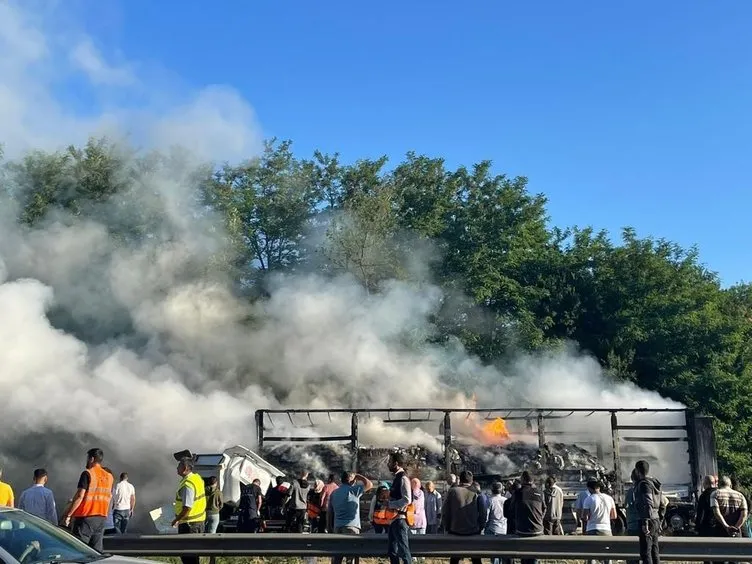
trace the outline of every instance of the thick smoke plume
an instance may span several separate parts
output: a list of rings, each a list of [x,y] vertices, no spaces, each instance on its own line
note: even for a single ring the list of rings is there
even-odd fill
[[[414,335],[431,335],[430,318],[444,299],[438,287],[390,281],[379,294],[368,294],[348,277],[331,280],[309,273],[272,281],[270,298],[252,305],[234,294],[231,282],[215,269],[215,258],[226,248],[220,220],[192,202],[195,186],[191,172],[211,157],[251,156],[258,138],[249,106],[230,90],[211,88],[175,105],[177,112],[154,104],[138,112],[141,136],[167,151],[175,139],[229,139],[229,143],[191,143],[192,157],[166,158],[149,173],[131,171],[120,200],[98,204],[85,219],[63,213],[53,214],[33,229],[20,226],[14,206],[4,200],[0,219],[0,383],[2,439],[0,456],[17,488],[21,488],[35,466],[44,466],[51,472],[51,484],[63,498],[72,492],[85,449],[101,445],[114,472],[128,470],[140,491],[141,507],[160,504],[170,497],[174,476],[170,453],[183,448],[214,453],[234,444],[253,445],[255,409],[266,407],[356,407],[471,406],[474,392],[480,406],[533,406],[666,407],[669,402],[632,386],[608,382],[595,361],[571,351],[536,357],[522,356],[502,370],[480,364],[458,347],[447,348],[415,342]],[[23,11],[20,4],[0,3],[0,84],[0,109],[0,125],[11,158],[32,147],[54,149],[104,130],[121,131],[120,123],[133,123],[133,109],[106,109],[100,116],[81,118],[65,109],[46,86],[47,70],[61,66],[51,45],[66,45],[94,88],[110,79],[121,89],[138,81],[130,65],[112,68],[88,41],[51,35],[43,17]],[[363,443],[379,445],[422,443],[438,451],[437,428],[398,428],[375,420],[361,425]],[[124,240],[110,235],[113,224],[126,231],[140,221],[122,210],[136,210],[154,221],[149,238]],[[8,176],[2,180],[4,191],[21,192]]]

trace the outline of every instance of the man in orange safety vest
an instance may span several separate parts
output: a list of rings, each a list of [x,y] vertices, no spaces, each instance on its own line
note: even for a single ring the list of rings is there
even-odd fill
[[[86,468],[80,476],[74,496],[62,515],[61,524],[67,528],[72,522],[71,533],[96,550],[102,552],[105,523],[109,511],[112,495],[114,476],[102,467],[103,451],[98,448],[92,448],[87,453]]]

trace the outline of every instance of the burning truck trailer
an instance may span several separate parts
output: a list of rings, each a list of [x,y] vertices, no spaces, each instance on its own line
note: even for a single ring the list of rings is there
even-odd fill
[[[385,463],[390,451],[399,450],[404,453],[411,473],[423,481],[432,480],[439,486],[445,483],[446,477],[465,469],[471,471],[484,489],[490,489],[491,482],[513,480],[525,470],[531,471],[540,485],[549,474],[555,476],[565,495],[564,528],[569,534],[575,531],[574,503],[590,477],[598,479],[615,499],[619,516],[614,526],[616,532],[624,531],[626,519],[624,500],[634,462],[641,459],[649,460],[653,473],[663,482],[663,491],[670,502],[665,517],[667,534],[689,534],[693,528],[695,502],[701,490],[702,476],[717,474],[714,433],[711,419],[687,409],[496,408],[490,409],[386,408],[382,409],[299,409],[259,410],[256,414],[258,448],[264,457],[291,474],[307,469],[321,476],[346,470],[354,470],[380,481],[391,481]],[[431,445],[361,445],[362,428],[374,420],[380,425],[424,429]],[[370,500],[363,497],[363,512],[365,517]],[[349,422],[349,431],[331,431]],[[382,433],[377,442],[382,442],[389,433]]]

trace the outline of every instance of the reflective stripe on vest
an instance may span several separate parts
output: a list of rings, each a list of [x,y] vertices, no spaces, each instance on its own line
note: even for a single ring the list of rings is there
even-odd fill
[[[396,512],[391,511],[391,516],[389,509],[384,508],[374,510],[373,517],[372,521],[374,525],[379,525],[384,526],[389,525],[396,516]]]
[[[193,488],[194,493],[194,502],[187,515],[179,521],[182,523],[203,522],[206,518],[206,500],[204,482],[202,477],[197,474],[192,472],[182,479],[177,489],[174,507],[176,518],[183,510],[183,505],[180,492],[185,487]]]
[[[409,527],[413,527],[415,523],[415,513],[414,506],[412,503],[407,506],[405,510],[399,511],[388,508],[381,510],[383,513],[384,524],[389,524],[400,516],[404,517]],[[374,523],[376,523],[376,510],[374,513]],[[382,524],[381,522],[376,524]]]
[[[320,516],[321,511],[321,507],[315,503],[307,502],[307,511],[308,517],[312,519]]]
[[[100,465],[97,464],[86,470],[89,475],[90,479],[89,487],[85,494],[83,499],[72,515],[72,517],[81,517],[100,516],[107,517],[112,496],[112,492],[114,481],[114,477],[103,469]]]

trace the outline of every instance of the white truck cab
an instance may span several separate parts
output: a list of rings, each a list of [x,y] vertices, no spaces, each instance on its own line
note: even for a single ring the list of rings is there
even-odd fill
[[[257,478],[260,482],[260,486],[263,493],[274,483],[277,476],[284,476],[284,472],[280,470],[249,449],[241,445],[237,445],[226,449],[221,453],[204,453],[194,454],[190,450],[186,450],[174,453],[174,458],[178,461],[183,458],[191,458],[194,463],[194,471],[205,479],[213,476],[217,478],[225,507],[221,515],[231,515],[239,502],[241,494],[241,484],[249,485]],[[160,533],[176,533],[176,529],[169,526],[172,518],[172,504],[152,510],[150,514],[157,529]],[[222,529],[226,531],[235,528],[236,517],[229,517],[223,520]]]

